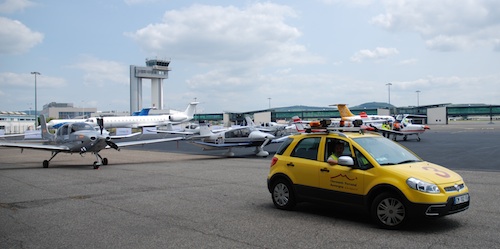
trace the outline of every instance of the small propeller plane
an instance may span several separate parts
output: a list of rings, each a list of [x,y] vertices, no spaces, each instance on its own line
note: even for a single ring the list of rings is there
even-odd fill
[[[205,150],[229,150],[224,154],[229,157],[235,156],[233,151],[232,153],[232,148],[239,147],[255,147],[255,155],[262,157],[266,157],[270,154],[263,149],[268,143],[282,142],[282,140],[275,140],[275,135],[260,131],[254,127],[248,126],[236,127],[214,133],[209,128],[206,124],[200,124],[200,135],[196,135],[186,138],[191,140],[194,145],[201,147]]]
[[[274,135],[280,137],[286,134],[286,129],[287,125],[281,124],[279,124],[275,122],[267,122],[260,125],[256,125],[253,121],[250,116],[246,115],[245,120],[247,124],[247,126],[252,126],[261,131],[273,134]]]
[[[412,121],[411,116],[422,117],[426,117],[421,115],[413,115],[405,114],[403,115],[397,115],[395,123],[379,126],[371,126],[376,128],[377,131],[381,133],[389,139],[392,134],[393,140],[397,140],[397,136],[403,136],[403,140],[406,141],[409,135],[413,135],[417,136],[417,141],[420,141],[421,139],[419,135],[423,133],[430,128],[426,125],[413,124]]]
[[[102,158],[99,152],[104,149],[112,148],[119,151],[121,147],[128,146],[173,141],[182,140],[182,137],[165,138],[161,139],[140,140],[114,143],[110,136],[102,133],[103,126],[102,119],[98,122],[101,129],[101,132],[95,130],[93,126],[83,122],[67,123],[58,128],[55,134],[52,134],[48,131],[45,117],[41,114],[40,119],[43,143],[24,143],[0,141],[0,146],[7,147],[12,147],[24,149],[46,150],[52,152],[50,159],[43,161],[43,168],[48,168],[50,161],[58,154],[62,152],[71,154],[76,153],[82,155],[86,153],[94,153],[96,160],[93,165],[94,169],[98,169],[100,165],[108,165],[108,158]]]

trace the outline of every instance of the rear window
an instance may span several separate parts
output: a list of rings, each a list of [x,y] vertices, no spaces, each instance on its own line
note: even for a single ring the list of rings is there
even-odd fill
[[[301,140],[297,145],[292,152],[290,156],[314,160],[318,160],[317,159],[318,150],[321,138],[319,137],[309,137]]]
[[[281,155],[284,153],[284,152],[292,142],[294,140],[291,138],[287,138],[286,140],[282,142],[282,143],[276,152],[276,154]]]

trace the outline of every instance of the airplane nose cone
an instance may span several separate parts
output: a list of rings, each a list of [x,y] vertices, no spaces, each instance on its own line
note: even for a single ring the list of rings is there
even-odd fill
[[[275,136],[271,134],[268,134],[264,137],[267,139],[274,139],[275,137]]]

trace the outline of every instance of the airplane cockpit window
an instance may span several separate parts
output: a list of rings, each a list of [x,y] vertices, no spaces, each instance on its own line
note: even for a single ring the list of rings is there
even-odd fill
[[[57,130],[57,136],[69,135],[68,134],[68,129],[69,127],[68,126],[70,125],[66,124],[62,126]]]
[[[71,125],[71,132],[74,132],[84,130],[90,130],[94,131],[94,129],[91,125],[84,123],[75,123]]]
[[[250,129],[246,128],[242,128],[244,129],[241,129],[241,136],[244,137],[248,137],[250,133]]]

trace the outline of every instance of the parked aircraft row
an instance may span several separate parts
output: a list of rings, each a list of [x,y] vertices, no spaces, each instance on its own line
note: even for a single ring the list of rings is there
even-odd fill
[[[94,168],[108,164],[108,159],[100,157],[99,153],[102,149],[113,148],[119,150],[120,147],[143,144],[183,140],[188,140],[194,145],[201,147],[205,150],[227,150],[225,156],[235,156],[231,148],[240,147],[254,147],[256,156],[266,157],[270,154],[263,148],[269,143],[279,143],[285,140],[286,136],[278,138],[271,133],[288,129],[293,126],[296,132],[305,132],[310,121],[303,121],[297,117],[293,117],[292,125],[274,125],[278,129],[273,130],[266,127],[255,125],[251,117],[246,117],[247,126],[235,127],[218,130],[211,130],[205,123],[198,126],[189,123],[188,131],[158,130],[156,126],[163,126],[192,120],[197,102],[192,102],[184,112],[176,112],[169,115],[136,116],[122,117],[109,117],[86,119],[84,123],[80,120],[72,122],[68,121],[59,126],[55,134],[50,134],[44,116],[40,116],[42,131],[43,144],[27,143],[0,142],[0,146],[9,147],[15,147],[23,149],[33,149],[48,150],[52,152],[52,158],[43,161],[43,167],[47,168],[50,162],[59,152],[84,154],[88,152],[93,153],[96,157]],[[388,136],[393,135],[394,139],[399,135],[403,135],[405,140],[408,135],[418,135],[424,131],[429,127],[413,124],[408,116],[399,116],[395,118],[391,116],[366,115],[366,114],[355,115],[344,105],[337,105],[342,116],[339,125],[357,120],[363,120],[364,125]],[[144,140],[140,140],[128,142],[111,142],[112,139],[134,136],[141,133],[136,133],[123,136],[110,136],[106,129],[115,127],[146,128],[150,131],[183,134],[185,137],[180,137]],[[383,125],[392,124],[390,128]]]
[[[350,121],[358,119],[362,120],[364,124],[369,126],[373,128],[377,131],[381,133],[385,136],[389,138],[392,136],[394,141],[399,136],[403,136],[403,140],[407,140],[408,136],[413,135],[417,136],[417,141],[421,140],[419,135],[430,127],[426,125],[413,124],[411,117],[426,117],[421,115],[412,115],[406,114],[402,115],[398,115],[395,117],[387,115],[368,115],[364,112],[362,112],[358,115],[354,115],[345,104],[336,104],[338,109],[342,120],[348,120]]]

